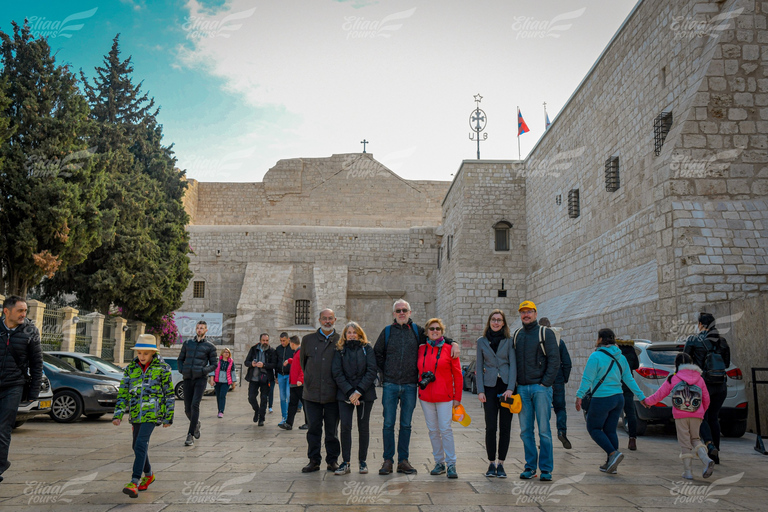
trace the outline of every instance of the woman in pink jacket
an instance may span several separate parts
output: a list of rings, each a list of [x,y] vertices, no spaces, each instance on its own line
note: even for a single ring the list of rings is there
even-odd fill
[[[707,479],[713,473],[714,463],[708,456],[706,447],[700,442],[699,431],[705,412],[709,406],[710,400],[706,385],[701,375],[701,369],[693,363],[691,357],[685,353],[678,353],[675,359],[676,372],[669,376],[657,392],[643,401],[645,406],[652,406],[671,394],[673,407],[672,411],[676,426],[677,438],[681,448],[681,457],[684,467],[683,478],[693,479],[691,469],[692,459],[698,455],[704,465],[702,476]]]

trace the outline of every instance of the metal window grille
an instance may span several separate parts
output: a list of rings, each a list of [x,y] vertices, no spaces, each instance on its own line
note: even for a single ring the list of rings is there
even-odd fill
[[[562,197],[559,193],[557,196],[556,194],[556,205],[560,206],[562,202]]]
[[[437,267],[439,271],[441,269],[442,257],[442,246],[441,244],[438,248],[437,261]]]
[[[295,300],[295,325],[310,325],[310,300]]]
[[[571,189],[568,194],[568,213],[570,218],[579,218],[580,212],[579,189]]]
[[[606,191],[611,192],[617,191],[620,187],[619,162],[619,156],[608,158],[605,162],[605,181]]]
[[[446,257],[447,261],[450,261],[451,257],[453,235],[448,235],[447,240]]]
[[[203,281],[195,281],[193,284],[193,298],[204,298],[205,296],[205,282]]]
[[[659,155],[666,137],[672,125],[673,119],[672,111],[668,112],[663,112],[656,117],[654,121],[654,147],[655,155]]]
[[[495,228],[495,251],[509,251],[509,228]]]

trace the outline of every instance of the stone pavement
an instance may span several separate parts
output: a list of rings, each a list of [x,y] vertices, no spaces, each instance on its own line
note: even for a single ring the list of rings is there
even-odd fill
[[[47,418],[32,419],[13,433],[11,456],[12,465],[0,487],[0,507],[3,512],[54,510],[58,512],[98,512],[112,510],[180,512],[268,510],[284,511],[379,510],[456,512],[461,511],[502,511],[518,505],[523,510],[565,511],[586,510],[620,511],[711,510],[768,510],[768,458],[753,451],[754,435],[723,440],[723,461],[709,480],[699,479],[681,485],[677,443],[673,434],[665,433],[663,428],[649,428],[650,436],[640,437],[638,452],[627,452],[616,476],[603,474],[596,467],[606,459],[586,433],[583,418],[569,410],[569,436],[575,448],[566,452],[555,439],[555,470],[552,484],[518,480],[523,452],[517,419],[513,420],[512,442],[506,466],[509,479],[485,479],[484,424],[477,396],[466,394],[465,404],[474,421],[467,429],[454,423],[458,455],[459,480],[430,476],[431,450],[420,406],[416,405],[410,460],[420,473],[413,476],[376,474],[381,463],[381,401],[374,405],[368,475],[360,475],[353,459],[353,473],[338,477],[324,470],[306,475],[299,471],[306,463],[305,431],[277,429],[279,403],[264,428],[255,426],[244,387],[230,393],[225,417],[217,420],[215,397],[203,398],[202,436],[193,447],[183,447],[186,432],[182,402],[177,401],[178,422],[170,428],[154,431],[149,454],[158,480],[135,500],[120,492],[129,478],[133,458],[128,424],[114,427],[107,417],[95,421],[81,420],[73,424],[58,424]],[[626,446],[627,436],[620,432],[621,446]],[[357,445],[353,437],[353,455]]]

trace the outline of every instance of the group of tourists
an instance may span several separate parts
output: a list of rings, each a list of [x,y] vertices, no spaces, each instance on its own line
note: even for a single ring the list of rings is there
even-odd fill
[[[463,381],[458,343],[447,337],[443,320],[430,318],[423,327],[412,322],[410,303],[401,299],[393,303],[393,322],[382,330],[373,345],[359,323],[349,321],[338,334],[335,313],[328,308],[319,312],[320,329],[300,339],[282,332],[280,347],[270,348],[268,334],[262,334],[245,359],[248,398],[254,411],[253,421],[263,427],[269,404],[269,389],[278,384],[282,416],[279,427],[291,431],[297,411],[304,407],[308,462],[301,472],[308,473],[320,470],[324,443],[326,468],[339,476],[352,471],[352,430],[355,417],[358,431],[357,470],[368,474],[369,425],[374,402],[379,398],[375,384],[380,375],[383,413],[383,459],[379,475],[418,473],[409,460],[412,417],[418,395],[432,447],[435,466],[429,474],[457,478],[457,458],[451,422],[461,418]],[[595,352],[589,357],[576,395],[575,410],[585,409],[588,434],[607,455],[599,470],[614,475],[623,458],[616,433],[619,416],[625,410],[630,436],[628,449],[636,450],[633,396],[648,408],[671,394],[685,478],[692,478],[692,459],[698,457],[703,464],[702,477],[709,477],[719,460],[720,432],[717,414],[726,396],[725,369],[731,363],[728,345],[716,330],[714,316],[703,312],[699,317],[699,335],[691,336],[675,361],[675,370],[656,393],[646,398],[631,374],[639,366],[636,351],[607,328],[598,331]],[[517,411],[526,462],[519,478],[551,481],[554,463],[550,418],[553,408],[557,416],[557,436],[565,449],[570,449],[564,395],[572,364],[559,329],[551,327],[546,317],[538,321],[536,304],[524,300],[517,309],[523,326],[512,332],[503,311],[496,309],[490,314],[476,348],[476,383],[485,418],[485,444],[489,466],[486,477],[506,478],[504,463],[508,453],[513,412]],[[150,437],[155,427],[173,424],[175,402],[170,368],[159,356],[155,336],[141,334],[133,348],[136,356],[125,369],[112,422],[118,426],[126,414],[132,426],[132,445],[135,456],[131,480],[122,491],[134,498],[155,480],[148,454]],[[8,467],[10,432],[20,400],[36,400],[43,370],[39,331],[26,317],[26,302],[14,295],[4,300],[0,335],[2,339],[2,380],[0,384],[0,477]],[[230,350],[224,347],[220,354],[206,337],[207,325],[202,321],[196,325],[196,336],[183,342],[177,363],[183,378],[185,415],[189,421],[185,445],[192,447],[201,434],[200,402],[208,380],[214,382],[219,419],[224,415],[227,393],[238,379]],[[394,434],[399,412],[397,444]]]

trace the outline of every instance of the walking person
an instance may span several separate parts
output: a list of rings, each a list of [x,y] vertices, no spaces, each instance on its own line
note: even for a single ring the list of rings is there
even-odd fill
[[[429,433],[435,465],[429,474],[436,475],[446,473],[449,479],[458,478],[456,463],[457,459],[452,426],[453,408],[461,403],[463,387],[463,380],[459,358],[452,358],[449,354],[451,347],[444,338],[445,326],[441,319],[433,318],[427,322],[426,327],[429,340],[419,347],[417,362],[420,379],[418,384],[420,401]]]
[[[217,400],[218,414],[218,418],[223,418],[227,394],[236,381],[236,374],[235,365],[230,351],[227,347],[222,349],[213,378],[215,393]]]
[[[370,344],[364,331],[356,322],[350,322],[345,326],[337,345],[332,367],[333,376],[338,386],[337,397],[341,427],[341,440],[342,462],[334,474],[339,475],[350,473],[353,415],[357,416],[359,444],[358,454],[359,470],[361,474],[368,474],[367,457],[370,435],[369,429],[370,417],[374,402],[377,397],[374,385],[377,373],[376,360],[372,345]]]
[[[624,398],[620,383],[625,383],[642,402],[645,397],[632,376],[627,361],[616,344],[615,334],[612,330],[605,328],[598,332],[597,348],[589,357],[585,367],[581,383],[576,395],[576,410],[580,412],[583,398],[590,390],[592,396],[586,416],[587,430],[596,444],[607,453],[607,462],[599,467],[600,471],[615,475],[619,463],[623,460],[624,456],[619,450],[618,439],[616,432],[619,418],[624,405]]]
[[[623,410],[629,438],[628,443],[628,448],[631,452],[637,450],[637,414],[635,409],[633,392],[622,382],[622,391],[624,398],[624,403]],[[640,365],[638,356],[634,348],[634,340],[621,340],[617,339],[616,342],[622,354],[627,360],[631,374],[634,375],[634,371],[638,369]]]
[[[207,330],[207,322],[200,320],[196,326],[196,337],[186,340],[182,345],[178,359],[178,371],[183,375],[183,389],[185,409],[185,414],[189,420],[188,434],[185,441],[185,446],[194,446],[194,439],[199,439],[201,434],[200,405],[207,383],[208,376],[217,366],[217,351],[213,343],[207,340],[206,336]]]
[[[720,335],[715,323],[715,317],[708,313],[700,313],[698,319],[699,334],[688,337],[683,351],[692,357],[693,363],[702,368],[702,373],[710,398],[710,404],[705,413],[701,426],[700,438],[707,445],[709,456],[716,464],[720,464],[720,444],[721,430],[719,420],[719,414],[727,394],[727,378],[725,372],[730,365],[730,349],[725,339]]]
[[[281,412],[281,421],[278,426],[286,422],[288,414],[288,404],[290,396],[290,374],[291,368],[290,363],[295,351],[291,348],[289,336],[285,331],[280,334],[280,344],[275,350],[277,357],[277,361],[276,370]]]
[[[572,362],[566,345],[560,334],[561,329],[551,327],[551,323],[547,317],[542,317],[539,321],[539,325],[551,328],[556,336],[559,350],[560,360],[560,367],[553,385],[553,408],[556,414],[557,436],[565,449],[571,449],[572,445],[570,441],[567,437],[567,414],[566,407],[565,386],[568,382],[572,366]]]
[[[254,412],[253,421],[260,426],[264,426],[265,418],[268,404],[269,380],[274,378],[274,369],[277,363],[277,356],[275,350],[270,347],[268,333],[261,333],[258,344],[251,347],[245,360],[247,369],[246,379],[249,383],[248,400]]]
[[[292,358],[289,362],[290,372],[289,376],[290,396],[287,417],[286,421],[277,426],[286,430],[291,430],[297,411],[304,410],[304,424],[299,427],[300,430],[308,430],[308,423],[305,410],[302,405],[304,374],[301,368],[300,359],[300,341],[299,337],[294,335],[290,337],[290,345],[294,353]]]
[[[513,415],[509,409],[501,406],[502,398],[508,398],[515,392],[517,369],[514,349],[505,315],[501,310],[497,309],[492,311],[488,318],[483,336],[477,340],[476,366],[478,399],[482,404],[485,420],[485,441],[489,467],[484,476],[490,477],[507,478],[503,465],[509,448],[511,425]],[[497,424],[499,434],[497,451]]]
[[[132,448],[135,454],[130,483],[125,485],[123,492],[132,498],[137,498],[140,491],[144,491],[156,480],[149,459],[149,441],[155,427],[161,425],[165,428],[172,425],[174,413],[175,399],[170,366],[159,358],[156,338],[152,335],[142,333],[133,348],[136,356],[125,369],[120,385],[112,423],[116,426],[120,426],[123,416],[127,413],[132,429]]]
[[[714,461],[709,458],[706,446],[700,442],[700,429],[703,417],[710,404],[710,399],[701,369],[693,363],[691,357],[685,353],[677,353],[675,360],[675,373],[669,376],[658,390],[643,402],[646,407],[653,406],[667,396],[672,394],[672,411],[675,422],[677,437],[681,450],[680,457],[684,467],[683,478],[693,480],[691,468],[693,459],[698,456],[703,464],[702,477],[706,478],[710,477],[714,468]]]

